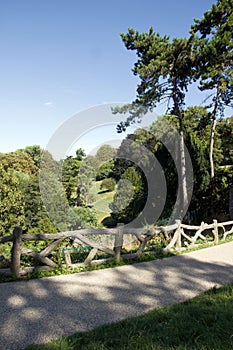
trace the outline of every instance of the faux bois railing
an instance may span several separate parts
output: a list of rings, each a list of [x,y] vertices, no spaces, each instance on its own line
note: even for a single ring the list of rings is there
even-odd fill
[[[21,227],[15,227],[12,235],[0,237],[0,243],[12,242],[10,268],[0,269],[0,274],[11,274],[18,278],[35,270],[48,270],[57,268],[57,264],[50,255],[52,251],[60,247],[60,252],[64,257],[65,265],[70,268],[80,266],[90,266],[103,263],[114,258],[117,262],[122,259],[126,260],[139,258],[145,252],[145,248],[156,251],[156,237],[162,236],[166,243],[163,249],[166,252],[179,251],[190,248],[194,248],[205,241],[214,244],[218,244],[220,240],[224,241],[228,235],[233,234],[233,221],[218,223],[216,219],[210,224],[202,222],[200,226],[192,226],[184,224],[178,219],[175,224],[168,226],[152,226],[142,229],[128,228],[120,224],[117,228],[109,229],[99,228],[87,229],[49,234],[23,234]],[[48,241],[48,245],[39,252],[35,250],[25,247],[23,243],[29,241]],[[37,266],[21,267],[21,255],[31,256],[37,262]],[[134,239],[134,252],[123,254],[124,244],[130,234]],[[70,254],[82,251],[87,253],[83,261],[76,264],[72,263]],[[112,244],[106,244],[97,239],[104,236],[110,236]],[[106,257],[95,259],[99,253]],[[64,246],[64,242],[69,240],[69,247]]]

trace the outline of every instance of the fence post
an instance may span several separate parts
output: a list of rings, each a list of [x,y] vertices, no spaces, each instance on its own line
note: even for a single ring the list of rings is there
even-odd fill
[[[165,253],[167,251],[171,251],[174,247],[176,243],[176,248],[178,248],[178,250],[181,246],[181,235],[180,230],[181,224],[181,220],[176,220],[177,227],[175,232],[174,233],[173,237],[170,242],[164,249]]]
[[[181,220],[176,220],[177,226],[178,226],[176,232],[177,235],[176,248],[178,251],[181,251],[182,244],[181,235],[181,229],[182,231],[181,224]]]
[[[230,189],[229,200],[229,209],[230,219],[233,220],[233,188]]]
[[[11,270],[12,274],[18,278],[20,277],[20,261],[22,246],[22,227],[18,226],[16,226],[13,231],[13,244],[11,252]]]
[[[117,229],[117,233],[115,237],[115,241],[114,246],[115,256],[116,262],[119,262],[121,259],[121,251],[123,244],[123,228],[124,224],[120,223],[117,225],[118,231]]]
[[[214,236],[214,243],[217,244],[218,244],[219,240],[218,233],[218,224],[217,220],[213,220],[214,226],[214,228],[212,232],[213,232]]]

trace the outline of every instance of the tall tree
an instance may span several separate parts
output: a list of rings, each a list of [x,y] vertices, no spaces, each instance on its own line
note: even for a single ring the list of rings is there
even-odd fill
[[[39,169],[38,168],[34,163],[34,162],[30,155],[25,152],[19,151],[15,151],[17,152],[4,153],[0,153],[0,161],[2,165],[6,171],[11,170],[16,171],[20,171],[27,174],[31,175],[33,174],[37,174]]]
[[[225,118],[218,122],[217,129],[218,132],[221,136],[222,146],[223,160],[221,165],[226,166],[233,166],[233,117],[228,117],[230,118]]]
[[[118,183],[117,191],[114,197],[113,201],[109,206],[112,211],[113,211],[112,216],[116,221],[123,223],[127,223],[138,216],[143,208],[144,203],[144,199],[143,182],[139,172],[133,167],[128,167],[122,176],[121,180]]]
[[[46,210],[41,198],[39,184],[39,177],[34,175],[29,178],[27,182],[23,184],[22,189],[22,190],[24,197],[24,201],[25,205],[24,206],[25,224],[28,229],[35,228],[37,227],[39,222],[43,219],[48,218]]]
[[[7,234],[11,234],[14,226],[23,225],[24,223],[24,205],[23,196],[19,188],[19,183],[17,179],[11,171],[6,172],[1,164],[0,167],[0,236]]]
[[[114,160],[116,156],[116,149],[111,146],[107,144],[103,144],[98,150],[95,156],[95,158],[97,162],[97,167],[98,169],[96,175],[96,180],[102,180],[106,178],[111,177],[113,173],[114,164]]]
[[[89,205],[92,201],[92,196],[90,192],[90,191],[93,181],[95,177],[97,166],[97,162],[94,156],[87,156],[83,161],[80,167],[78,177],[77,196],[76,205],[79,206],[84,206],[82,207]]]
[[[213,4],[211,10],[207,11],[200,20],[196,19],[191,31],[193,36],[197,34],[198,40],[196,40],[197,46],[196,73],[196,77],[201,79],[199,88],[203,91],[205,90],[210,91],[211,103],[208,105],[211,110],[212,122],[212,128],[210,142],[210,149],[209,153],[211,178],[213,182],[215,174],[214,157],[214,141],[218,115],[222,116],[225,105],[233,107],[233,68],[232,64],[233,60],[233,33],[232,29],[233,25],[233,0],[218,0],[217,4]]]
[[[162,37],[151,28],[148,33],[142,33],[129,29],[127,34],[121,34],[122,39],[127,49],[136,51],[138,59],[133,68],[133,73],[140,77],[140,83],[137,88],[137,97],[133,102],[120,108],[114,108],[113,113],[130,113],[125,123],[120,123],[118,127],[119,132],[123,131],[131,122],[141,118],[146,112],[154,109],[161,101],[166,100],[168,106],[167,113],[174,115],[178,118],[179,124],[180,139],[178,157],[179,155],[180,172],[182,180],[182,192],[180,195],[180,207],[182,216],[182,208],[186,207],[188,203],[188,191],[186,165],[184,146],[183,123],[183,108],[185,101],[185,95],[189,85],[192,81],[193,71],[195,56],[193,52],[193,44],[191,40],[174,38],[171,41],[168,36]]]
[[[65,189],[66,195],[70,205],[75,205],[77,191],[78,181],[79,170],[82,162],[81,153],[80,154],[78,149],[76,157],[68,156],[62,163],[62,183]]]
[[[97,152],[95,157],[99,164],[112,160],[116,155],[116,149],[111,146],[107,144],[105,144],[99,148]]]
[[[43,151],[39,145],[35,145],[31,146],[27,146],[23,149],[21,149],[17,150],[26,153],[31,156],[32,160],[33,158],[34,163],[38,168],[40,167],[40,163]]]

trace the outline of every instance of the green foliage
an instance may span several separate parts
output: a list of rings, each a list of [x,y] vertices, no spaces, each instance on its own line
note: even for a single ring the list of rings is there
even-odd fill
[[[78,149],[76,152],[76,156],[75,157],[71,156],[69,156],[63,161],[62,166],[62,183],[65,189],[66,195],[67,198],[70,205],[74,205],[76,200],[77,194],[78,178],[80,167],[81,167],[83,158],[85,155],[84,151],[82,149]]]
[[[77,224],[76,222],[76,229],[77,227],[77,226],[83,228],[93,227],[97,227],[98,225],[96,214],[96,212],[94,209],[86,207],[74,207],[73,210],[77,218],[78,222]]]
[[[134,64],[133,73],[141,78],[137,90],[137,96],[136,100],[129,104],[122,107],[113,109],[113,113],[123,113],[130,112],[126,122],[119,125],[117,130],[120,132],[132,122],[136,119],[140,119],[148,110],[154,109],[161,101],[166,100],[174,102],[169,111],[180,119],[182,118],[180,110],[184,104],[185,95],[188,86],[192,80],[194,65],[194,60],[192,42],[187,39],[181,39],[175,38],[171,40],[168,36],[162,37],[151,28],[148,33],[140,33],[130,28],[126,34],[121,34],[122,39],[127,49],[135,51],[138,57],[138,61]]]
[[[44,205],[42,201],[40,192],[38,176],[33,175],[35,176],[31,176],[27,182],[23,187],[22,191],[24,196],[24,204],[25,226],[29,229],[35,228],[38,227],[39,222],[44,219],[47,218],[47,213]]]
[[[127,223],[131,221],[139,215],[143,207],[144,201],[145,192],[144,191],[142,178],[139,172],[133,167],[128,167],[122,176],[121,180],[117,183],[117,191],[112,202],[109,207],[113,211],[112,215],[114,219],[118,221],[118,222]]]
[[[189,107],[184,113],[185,142],[192,160],[192,164],[194,172],[194,188],[192,198],[189,209],[191,211],[195,211],[199,222],[205,217],[211,215],[211,202],[214,201],[216,209],[215,216],[221,213],[228,214],[229,204],[229,191],[232,186],[231,174],[231,169],[230,165],[233,164],[232,154],[233,144],[233,129],[232,118],[228,118],[217,121],[215,136],[215,146],[213,151],[213,155],[215,164],[215,181],[211,184],[209,157],[209,143],[211,132],[211,114],[206,107]]]
[[[216,90],[212,100],[213,104],[218,108],[224,105],[232,105],[233,87],[233,83],[232,79],[233,73],[232,63],[233,57],[233,35],[232,31],[233,19],[233,0],[218,0],[217,4],[213,4],[211,10],[207,11],[200,20],[196,19],[194,25],[192,25],[192,34],[198,34],[196,60],[197,69],[196,72],[198,78],[201,78],[200,85],[200,90]]]
[[[175,139],[174,130],[167,130],[167,127],[163,125],[163,119],[168,120],[174,127],[178,128],[177,119],[169,116],[164,116],[159,119],[157,123],[153,123],[149,129],[150,138],[148,142],[149,144],[149,149],[154,153],[155,157],[159,162],[163,170],[163,175],[165,176],[167,193],[166,194],[166,200],[163,211],[161,214],[160,220],[166,219],[170,217],[174,206],[177,194],[178,182],[178,175],[177,162],[178,152],[175,153],[175,159],[173,159],[172,155],[164,144],[164,143],[177,150],[178,147],[177,142]],[[160,141],[160,135],[161,131],[163,134],[163,142]],[[155,189],[155,194],[156,192],[156,183],[154,183]],[[153,207],[152,209],[152,218],[153,216]],[[157,186],[161,186],[158,182]],[[154,205],[155,207],[156,203],[155,201]]]
[[[179,188],[180,205],[175,207],[176,213],[173,214],[177,217],[182,216],[182,212],[187,208],[189,200],[188,195],[190,191],[190,184],[186,162],[183,129],[183,121],[184,117],[183,110],[185,102],[185,97],[189,86],[195,78],[195,57],[193,44],[190,39],[182,38],[175,38],[171,39],[167,36],[162,37],[159,33],[155,33],[152,27],[148,33],[140,33],[130,28],[126,34],[121,34],[122,39],[127,49],[135,51],[137,55],[138,59],[134,65],[133,73],[141,79],[137,89],[137,95],[135,100],[131,103],[122,107],[113,108],[113,113],[129,113],[126,122],[118,124],[118,132],[122,132],[133,122],[138,119],[140,120],[148,111],[152,111],[160,102],[165,101],[168,107],[166,113],[176,117],[179,128],[180,137],[180,141],[172,147],[176,149],[178,170],[182,178]]]
[[[222,158],[221,164],[222,166],[229,165],[233,165],[233,117],[229,117],[221,120],[218,122],[217,127],[216,129],[220,139],[221,139],[221,144],[220,146],[222,154],[223,160]]]
[[[138,85],[136,99],[131,103],[113,109],[113,113],[127,114],[127,120],[118,124],[118,132],[125,131],[130,124],[142,118],[147,112],[152,110],[161,102],[165,100],[169,103],[166,114],[171,115],[170,121],[174,116],[178,119],[173,121],[181,136],[181,141],[176,155],[184,160],[182,144],[185,136],[194,161],[195,177],[195,189],[197,193],[195,206],[197,207],[202,192],[202,198],[207,200],[199,202],[199,206],[206,206],[209,199],[207,192],[215,192],[213,178],[224,157],[229,159],[228,164],[232,161],[230,148],[223,140],[232,138],[231,131],[225,127],[225,137],[220,137],[221,130],[215,130],[217,116],[223,116],[225,106],[232,106],[233,86],[233,71],[232,67],[233,55],[232,27],[233,23],[233,0],[219,0],[204,15],[202,19],[196,20],[192,28],[190,38],[175,38],[171,39],[167,36],[162,36],[151,28],[148,33],[140,33],[130,28],[126,34],[122,33],[121,36],[126,48],[136,52],[137,58],[132,72],[141,79]],[[199,89],[209,91],[211,100],[209,105],[204,109],[184,111],[185,98],[190,84],[199,80]],[[185,162],[180,162],[180,172],[182,176],[182,202],[187,204],[187,193],[189,189],[187,173]],[[118,168],[128,167],[121,159],[118,163]],[[122,175],[122,170],[116,170],[116,176]],[[226,145],[228,150],[224,151]],[[212,202],[218,199],[213,198]]]
[[[122,141],[121,145],[118,150],[118,155],[119,153],[120,157],[115,159],[114,166],[114,170],[112,176],[116,181],[117,182],[120,180],[124,172],[125,172],[128,167],[133,166],[134,166],[134,163],[128,160],[123,158],[122,156],[122,159],[120,153],[123,147],[124,150],[125,148],[124,144],[127,139],[129,136],[128,134],[128,137],[124,140]]]
[[[167,195],[164,193],[166,200],[163,212],[162,217],[167,219],[170,215],[175,202],[177,186],[177,170],[173,159],[168,150],[160,140],[162,136],[166,143],[175,147],[174,141],[174,130],[167,129],[166,125],[169,125],[165,121],[169,116],[162,116],[156,122],[146,129],[138,129],[134,134],[128,135],[119,148],[115,162],[114,173],[118,181],[118,188],[115,201],[120,190],[123,202],[119,196],[118,202],[122,209],[122,213],[121,220],[123,220],[123,208],[127,206],[127,213],[131,211],[130,218],[135,217],[140,218],[139,214],[147,202],[147,208],[143,224],[148,223],[154,224],[154,217],[155,207],[161,205],[161,198],[157,195],[160,184],[158,180],[162,174],[157,169],[154,173],[155,166],[154,159],[157,159],[163,170],[162,176],[166,179]],[[127,190],[125,193],[124,183],[121,182],[124,173],[131,172],[130,168],[134,168],[138,177],[140,174],[140,180],[134,188],[130,186],[130,183],[125,183]],[[131,162],[121,158],[127,158],[129,152],[130,159],[135,159],[137,164],[143,164],[143,170],[136,166]],[[150,182],[150,190],[154,195],[148,199],[148,186],[146,177],[155,180]],[[127,194],[129,190],[135,191],[135,196],[131,200]],[[114,218],[117,218],[117,207],[112,207]],[[137,182],[132,173],[129,177],[133,182]],[[144,152],[142,158],[142,150],[145,149],[149,152]],[[177,128],[177,119],[173,118],[175,122]],[[114,201],[113,206],[117,203]]]
[[[114,191],[116,184],[115,180],[112,178],[107,178],[103,180],[100,186],[100,190],[105,190],[110,191],[108,192]]]
[[[216,171],[215,182],[214,181],[215,188],[214,195],[215,203],[217,210],[216,218],[219,214],[223,214],[227,215],[229,212],[229,189],[233,187],[233,165],[231,166],[222,166]]]
[[[56,172],[49,170],[54,168],[52,166],[50,169],[50,164],[48,168],[40,174],[40,191],[42,195],[42,199],[48,213],[50,219],[55,225],[59,231],[66,231],[71,229],[71,227],[75,226],[77,220],[76,219],[74,214],[71,209],[67,200],[66,195],[64,188],[58,178]]]
[[[233,18],[233,0],[218,0],[217,4],[213,4],[211,10],[207,11],[200,20],[195,20],[196,24],[192,26],[192,39],[195,38],[196,45],[195,78],[200,80],[199,88],[203,91],[207,90],[211,92],[209,99],[211,96],[211,101],[208,107],[212,118],[212,124],[209,155],[210,161],[211,185],[211,191],[215,193],[216,161],[213,156],[215,143],[216,121],[218,116],[223,116],[225,106],[229,106],[233,107],[232,99],[233,93],[233,70],[232,66],[233,54],[233,36],[232,32]],[[216,198],[212,197],[212,215],[216,214]]]
[[[12,229],[13,231],[14,226],[24,225],[24,202],[22,193],[19,188],[19,183],[16,177],[10,171],[6,172],[1,164],[0,166],[0,236],[8,234],[12,234]]]
[[[188,149],[192,162],[193,169],[194,175],[194,186],[192,198],[189,208],[190,212],[194,210],[200,212],[204,208],[208,208],[210,204],[208,196],[210,181],[209,151],[209,142],[211,131],[211,122],[210,115],[207,109],[203,107],[189,107],[184,113],[184,121],[185,139],[185,143]],[[218,153],[219,148],[216,153],[216,158],[220,159],[222,155]]]
[[[54,233],[58,232],[57,228],[56,227],[52,221],[47,217],[44,217],[37,222],[36,226],[33,227],[29,229],[27,233],[29,234],[36,233]]]
[[[111,146],[106,144],[102,146],[98,149],[98,150],[95,157],[98,163],[99,164],[113,160],[116,154],[116,149]]]
[[[75,158],[71,156],[67,157],[63,162],[62,167],[62,183],[65,189],[66,195],[67,198],[70,204],[73,204],[72,198],[76,198],[77,194],[78,178],[79,170],[81,165],[81,161],[80,159],[81,155],[77,150],[78,154],[78,158]]]
[[[59,167],[59,163],[53,159],[52,153],[51,155],[47,150],[43,150],[41,157],[40,163],[40,167],[41,171],[47,173],[45,172],[57,173],[57,171]]]
[[[32,159],[36,167],[40,168],[40,163],[43,152],[43,151],[39,145],[35,145],[31,146],[28,146],[23,149],[18,150],[18,151],[23,152],[29,155]]]
[[[88,157],[84,159],[79,170],[78,184],[77,193],[77,206],[85,206],[89,205],[92,201],[92,196],[90,191],[92,186],[92,183],[94,179],[96,174],[97,164],[96,158],[92,156],[88,156]]]
[[[211,207],[211,203],[213,196],[219,213],[228,214],[229,190],[232,186],[232,182],[230,174],[231,168],[225,168],[224,175],[222,167],[226,164],[231,164],[231,157],[233,146],[233,141],[232,118],[228,118],[217,122],[215,137],[214,155],[216,170],[216,179],[214,191],[210,189],[209,141],[211,132],[211,115],[206,107],[191,107],[183,112],[184,139],[190,155],[194,172],[194,188],[191,201],[189,208],[189,218],[193,217],[190,222],[194,222],[199,223],[206,217],[210,215]],[[177,183],[178,179],[176,166],[173,159],[164,144],[173,144],[173,147],[177,147],[173,141],[174,137],[174,130],[166,130],[166,125],[163,121],[164,117],[175,129],[179,130],[179,124],[177,118],[167,115],[160,118],[147,129],[138,129],[133,135],[128,135],[121,145],[118,151],[117,156],[127,155],[128,146],[127,141],[132,140],[135,145],[139,143],[152,152],[161,165],[166,179],[167,194],[166,201],[160,220],[170,217],[176,198]],[[119,209],[121,205],[122,211],[121,221],[123,219],[124,206],[128,210],[133,205],[133,199],[129,197],[129,190],[133,190],[131,186],[120,182],[117,193],[121,192],[121,196],[122,200],[118,199]],[[116,158],[114,172],[118,180],[122,178],[122,174],[131,166],[140,172],[138,168],[123,159]],[[141,209],[145,203],[147,191],[146,182],[141,173],[143,188],[144,200],[141,201]],[[136,146],[128,151],[132,152],[130,156],[134,158],[133,151],[138,152]],[[112,207],[114,212],[112,215],[117,219],[117,207]],[[160,140],[162,134],[163,136],[163,143]],[[138,204],[136,201],[135,205],[136,209]],[[114,198],[116,202],[117,194]],[[130,201],[130,207],[127,207]]]
[[[80,161],[86,156],[85,151],[83,149],[79,148],[80,149],[76,150],[75,155],[76,153],[76,157],[75,158]]]
[[[10,170],[15,171],[19,171],[30,175],[38,173],[38,169],[30,155],[24,152],[18,151],[14,152],[6,153],[0,153],[0,162],[3,167],[6,171]]]
[[[96,176],[96,180],[99,181],[110,177],[113,176],[114,162],[114,160],[110,160],[103,163],[99,166]]]
[[[130,29],[121,35],[124,44],[127,49],[136,52],[137,60],[134,65],[133,72],[140,80],[137,89],[136,99],[131,103],[122,107],[113,109],[113,113],[127,114],[127,120],[118,125],[118,132],[125,131],[131,122],[140,121],[144,114],[158,106],[161,102],[166,101],[168,108],[164,117],[180,132],[181,140],[185,140],[191,157],[194,171],[194,190],[189,210],[193,213],[199,212],[202,220],[205,212],[210,212],[210,202],[215,203],[216,213],[228,213],[229,190],[232,186],[233,144],[233,118],[219,119],[223,115],[225,106],[232,106],[233,86],[232,52],[233,0],[218,0],[201,19],[196,19],[188,38],[172,38],[155,33],[152,27],[147,34]],[[94,156],[85,157],[83,149],[78,149],[75,156],[66,157],[62,165],[62,175],[58,173],[59,163],[54,160],[48,151],[44,151],[37,145],[29,146],[11,153],[0,153],[1,172],[0,185],[0,213],[1,217],[0,235],[8,233],[14,225],[25,224],[31,232],[65,230],[88,224],[95,226],[95,215],[86,208],[94,202],[92,187],[95,180],[104,180],[101,187],[111,191],[113,184],[113,177],[118,183],[117,192],[111,205],[113,212],[110,222],[128,222],[139,215],[146,202],[148,190],[145,176],[137,164],[142,158],[140,144],[150,151],[161,164],[167,182],[167,198],[161,220],[170,215],[175,202],[178,183],[176,164],[182,155],[182,146],[174,141],[172,132],[164,129],[162,119],[145,130],[141,129],[130,135],[123,141],[118,151],[109,145],[103,145]],[[210,93],[207,107],[190,107],[185,110],[185,99],[188,87],[194,81],[198,81],[200,90]],[[160,138],[162,131],[164,139],[171,143],[177,154],[176,159],[172,158]],[[186,178],[187,172],[184,164],[180,169],[183,179],[183,195],[188,188]],[[152,174],[153,168],[149,158],[144,154],[143,161],[148,173]],[[44,197],[42,202],[38,180],[39,167],[42,169],[41,187]],[[156,198],[151,201],[151,210],[157,205]],[[70,206],[82,206],[73,211]],[[47,217],[46,209],[48,209],[50,218]],[[79,210],[80,219],[75,215]],[[135,160],[130,161],[126,158],[132,159],[132,153]],[[131,140],[134,145],[129,147]],[[156,193],[156,187],[151,189]]]
[[[140,196],[143,194],[143,190],[142,181],[141,177],[137,170],[133,167],[128,167],[122,176],[122,179],[126,179],[127,180],[132,184],[135,195]]]

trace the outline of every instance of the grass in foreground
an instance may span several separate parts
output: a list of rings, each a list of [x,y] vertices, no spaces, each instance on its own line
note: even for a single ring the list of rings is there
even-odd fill
[[[71,336],[61,338],[46,345],[30,345],[26,350],[53,350],[57,349],[68,350],[156,350],[169,350],[173,349],[186,350],[196,349],[201,350],[224,350],[233,349],[233,284],[216,290],[215,288],[189,301],[179,304],[155,310],[145,315],[119,322],[115,324],[104,326],[89,332],[76,334]]]

